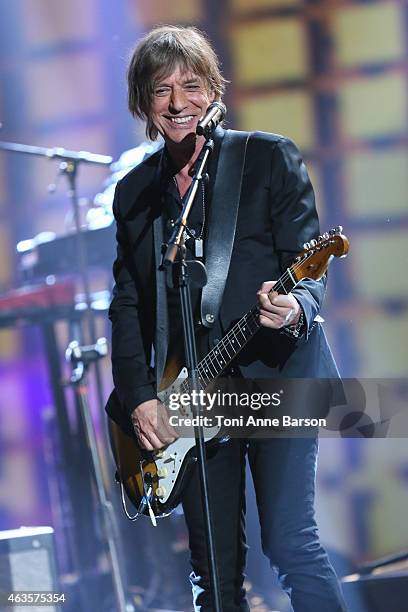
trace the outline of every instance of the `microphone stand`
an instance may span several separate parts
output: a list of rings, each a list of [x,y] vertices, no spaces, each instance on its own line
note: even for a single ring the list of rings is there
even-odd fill
[[[122,577],[125,573],[121,560],[119,541],[119,530],[113,507],[106,494],[104,485],[102,464],[98,449],[96,436],[89,405],[86,377],[90,365],[94,364],[109,353],[106,338],[99,338],[94,345],[82,346],[76,341],[70,343],[65,353],[66,361],[71,364],[71,372],[70,383],[74,390],[78,403],[85,430],[86,437],[91,459],[97,501],[99,506],[98,510],[102,513],[102,527],[107,545],[110,559],[111,572],[115,595],[116,612],[134,612],[134,607],[127,599],[125,583]]]
[[[41,147],[10,142],[0,141],[0,150],[37,156],[52,160],[60,161],[58,175],[66,176],[69,188],[69,196],[71,203],[75,225],[75,230],[77,246],[77,261],[86,307],[84,319],[87,324],[90,342],[95,342],[97,335],[93,309],[88,266],[88,258],[80,219],[79,200],[76,181],[79,164],[83,163],[96,165],[109,166],[112,162],[112,157],[93,153],[86,151],[74,151],[59,147]],[[97,397],[100,409],[103,414],[104,404],[102,377],[99,362],[95,362],[94,367]]]
[[[77,261],[84,294],[84,300],[86,305],[86,309],[84,319],[87,324],[89,336],[87,340],[94,343],[97,336],[95,318],[92,306],[92,297],[91,292],[87,250],[83,233],[84,229],[81,224],[78,193],[76,180],[79,163],[86,160],[81,156],[77,157],[70,154],[65,150],[62,154],[53,156],[62,159],[59,168],[59,174],[66,176],[69,186],[69,195],[71,202],[74,217],[77,248]],[[100,411],[103,413],[104,407],[102,376],[99,361],[94,361],[94,370],[98,402]]]
[[[162,260],[162,266],[168,268],[175,266],[176,276],[180,294],[186,361],[190,391],[199,391],[200,387],[197,365],[197,356],[190,288],[191,281],[199,287],[203,286],[208,282],[205,267],[200,261],[186,261],[186,248],[184,244],[184,236],[187,226],[188,217],[193,205],[197,191],[204,177],[204,171],[210,154],[214,147],[213,140],[208,138],[203,148],[204,154],[199,157],[198,166],[189,189],[184,199],[184,205],[180,216],[175,225],[173,233],[168,244],[162,247],[164,254]],[[197,459],[200,478],[201,494],[203,510],[211,591],[214,612],[222,612],[213,527],[209,499],[209,495],[205,443],[202,425],[194,427]],[[200,416],[203,407],[192,404],[193,417]],[[200,423],[201,419],[196,420]]]

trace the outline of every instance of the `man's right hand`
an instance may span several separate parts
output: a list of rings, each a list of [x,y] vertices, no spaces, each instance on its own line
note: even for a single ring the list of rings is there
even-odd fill
[[[144,402],[138,405],[131,414],[131,418],[135,433],[141,447],[150,451],[159,449],[175,441],[179,437],[174,428],[170,425],[168,415],[166,408],[160,401],[153,399]]]

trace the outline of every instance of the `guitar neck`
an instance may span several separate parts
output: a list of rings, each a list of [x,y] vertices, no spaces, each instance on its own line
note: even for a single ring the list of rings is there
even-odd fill
[[[261,327],[258,317],[258,306],[255,305],[246,313],[198,364],[198,373],[201,385],[204,389],[210,384],[225,370]],[[274,285],[273,291],[282,294],[287,294],[298,284],[292,265],[282,275]]]

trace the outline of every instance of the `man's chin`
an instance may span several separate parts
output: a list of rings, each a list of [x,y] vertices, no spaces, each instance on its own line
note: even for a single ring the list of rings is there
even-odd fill
[[[186,145],[195,144],[197,136],[195,129],[190,131],[184,131],[180,130],[180,133],[172,134],[171,137],[169,135],[165,136],[165,140],[170,144],[177,145]]]

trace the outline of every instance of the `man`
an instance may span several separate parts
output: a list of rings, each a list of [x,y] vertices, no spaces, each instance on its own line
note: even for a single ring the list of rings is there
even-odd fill
[[[113,207],[117,225],[118,254],[114,265],[115,287],[110,313],[113,328],[112,357],[115,388],[106,410],[117,423],[131,423],[141,446],[148,450],[159,449],[175,440],[178,432],[170,425],[165,407],[156,398],[155,370],[151,366],[152,344],[157,356],[163,349],[163,334],[158,333],[158,322],[168,315],[160,309],[154,239],[154,219],[161,218],[165,239],[181,208],[181,200],[191,184],[195,164],[204,144],[204,137],[196,135],[196,128],[211,102],[221,100],[225,84],[214,52],[204,35],[194,28],[165,26],[154,29],[141,40],[133,54],[128,73],[130,111],[147,122],[147,135],[154,140],[159,133],[164,139],[164,149],[148,158],[118,183]],[[302,248],[303,243],[317,237],[319,229],[311,183],[296,147],[286,137],[256,132],[248,139],[234,244],[229,270],[219,314],[213,326],[199,338],[199,353],[209,348],[258,298],[260,331],[234,365],[242,377],[335,377],[338,373],[320,325],[314,321],[324,296],[325,281],[304,281],[286,296],[271,292],[274,282]],[[290,593],[294,612],[333,612],[345,609],[332,567],[319,542],[314,517],[314,484],[317,448],[316,438],[230,439],[208,461],[208,469],[218,563],[224,612],[248,609],[243,584],[245,561],[245,460],[248,456],[255,484],[264,552],[278,570],[283,587]],[[212,610],[198,477],[194,474],[183,496],[183,508],[189,532],[195,610]],[[214,134],[215,148],[208,168],[209,182],[203,184],[188,221],[192,237],[187,243],[191,256],[201,257],[196,244],[203,240],[205,261],[213,193],[225,132],[219,127]],[[170,324],[166,342],[181,341],[180,307],[176,290],[167,288],[167,308]],[[200,310],[201,292],[194,290],[192,298],[196,318]]]

